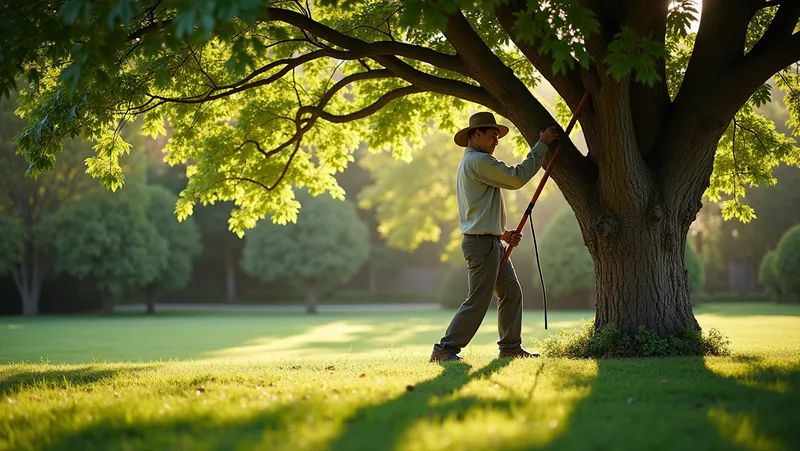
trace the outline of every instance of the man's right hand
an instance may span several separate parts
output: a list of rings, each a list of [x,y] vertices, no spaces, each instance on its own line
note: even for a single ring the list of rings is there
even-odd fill
[[[558,127],[554,125],[540,132],[540,141],[549,146],[551,145],[553,141],[557,140],[559,138],[558,133]]]

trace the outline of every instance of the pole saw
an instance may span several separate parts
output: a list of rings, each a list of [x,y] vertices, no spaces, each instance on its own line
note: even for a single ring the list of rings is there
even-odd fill
[[[533,209],[547,181],[561,151],[562,147],[560,140],[553,155],[535,192],[516,229],[516,233],[521,233],[527,220],[530,221],[540,279],[542,285],[545,329],[548,329],[546,294],[536,240],[535,232],[531,215]],[[589,93],[585,92],[565,131],[566,136],[568,136],[576,123],[589,99]],[[499,266],[502,267],[508,259],[515,246],[509,243],[504,256]]]

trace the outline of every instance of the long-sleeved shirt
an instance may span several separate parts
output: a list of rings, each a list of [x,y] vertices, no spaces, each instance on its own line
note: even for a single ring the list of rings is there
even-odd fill
[[[524,186],[541,167],[544,155],[549,147],[539,140],[531,149],[524,160],[515,166],[510,166],[491,155],[470,147],[466,148],[457,172],[457,196],[461,234],[490,234],[499,236],[504,232],[506,223],[506,212],[502,189],[516,190]]]

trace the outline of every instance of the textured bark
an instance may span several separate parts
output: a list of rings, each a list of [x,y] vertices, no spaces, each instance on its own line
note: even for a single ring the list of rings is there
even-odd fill
[[[667,221],[662,228],[647,217],[638,217],[617,225],[618,232],[603,237],[604,228],[589,233],[588,247],[594,261],[597,296],[595,327],[599,328],[612,323],[625,333],[635,334],[641,325],[663,336],[678,334],[688,327],[694,330],[700,330],[693,314],[690,302],[687,273],[684,262],[686,228],[675,221]]]
[[[306,313],[312,314],[313,313],[317,313],[317,280],[312,279],[307,282],[306,301]]]

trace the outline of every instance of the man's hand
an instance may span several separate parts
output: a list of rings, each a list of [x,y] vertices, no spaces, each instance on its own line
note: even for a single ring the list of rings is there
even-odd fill
[[[558,127],[554,125],[540,132],[540,141],[549,146],[551,145],[553,141],[557,140],[559,138],[558,133]]]
[[[506,242],[513,246],[518,246],[522,239],[522,234],[514,230],[507,230],[502,234],[501,239]]]

